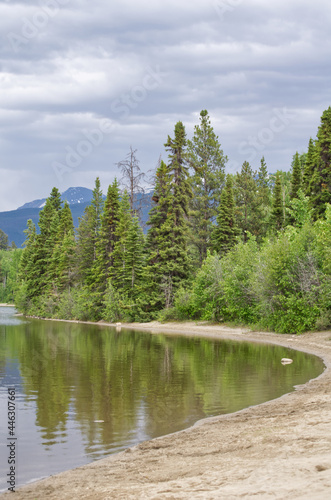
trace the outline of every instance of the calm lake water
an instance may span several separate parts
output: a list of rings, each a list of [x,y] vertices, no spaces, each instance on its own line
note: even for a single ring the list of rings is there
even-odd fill
[[[1,435],[0,458],[0,490],[7,490],[6,477],[8,470],[8,387],[16,387],[16,431],[17,487],[30,481],[82,465],[120,451],[139,442],[186,428],[201,418],[232,412],[275,398],[293,390],[293,386],[304,383],[322,373],[324,366],[322,361],[314,356],[276,346],[163,335],[155,335],[124,329],[119,332],[112,328],[95,325],[29,320],[14,317],[14,308],[0,308],[0,423]],[[280,362],[284,356],[294,359],[293,364],[284,366]]]

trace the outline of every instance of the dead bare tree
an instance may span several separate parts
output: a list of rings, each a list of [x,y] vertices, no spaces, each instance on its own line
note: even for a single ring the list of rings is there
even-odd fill
[[[130,146],[130,150],[125,159],[117,163],[117,167],[121,170],[122,176],[120,182],[124,189],[126,189],[129,195],[130,201],[130,206],[133,213],[140,216],[141,208],[141,203],[144,192],[144,188],[141,183],[145,180],[145,173],[141,172],[138,160],[136,156],[137,149],[133,150],[132,146]],[[139,194],[141,195],[138,203]]]

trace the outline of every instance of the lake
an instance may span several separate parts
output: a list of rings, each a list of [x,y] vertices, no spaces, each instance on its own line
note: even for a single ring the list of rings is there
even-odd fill
[[[8,389],[15,388],[15,420],[16,486],[78,466],[120,451],[139,442],[187,428],[199,419],[232,412],[276,398],[293,390],[295,385],[302,384],[322,373],[324,365],[321,359],[311,355],[277,346],[162,334],[156,335],[123,328],[119,330],[105,326],[26,319],[14,316],[15,309],[0,307],[0,420],[1,436],[0,459],[0,490],[7,490],[6,475],[8,471],[9,436],[8,421]],[[283,366],[280,361],[284,357],[294,359],[292,364]]]

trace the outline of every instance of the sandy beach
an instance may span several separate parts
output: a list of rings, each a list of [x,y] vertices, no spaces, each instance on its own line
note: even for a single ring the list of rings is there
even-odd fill
[[[228,415],[224,415],[203,420],[186,430],[142,443],[121,453],[25,486],[17,490],[14,495],[9,492],[1,495],[4,499],[8,497],[19,499],[105,499],[235,499],[239,498],[284,499],[326,499],[331,497],[331,332],[316,332],[297,336],[255,332],[245,329],[190,323],[161,324],[155,322],[147,324],[122,325],[141,329],[154,333],[164,332],[178,334],[216,337],[277,344],[311,353],[323,358],[326,368],[322,375],[281,398]]]

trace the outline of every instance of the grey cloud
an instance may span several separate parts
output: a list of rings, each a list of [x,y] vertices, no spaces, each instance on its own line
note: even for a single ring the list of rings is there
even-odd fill
[[[79,0],[47,0],[59,5],[59,13],[48,18],[35,35],[15,51],[8,40],[8,32],[21,33],[27,18],[31,23],[40,7],[40,2],[10,2],[0,4],[0,16],[4,21],[0,29],[4,42],[0,49],[0,102],[1,160],[0,167],[4,185],[1,200],[0,210],[14,208],[35,197],[45,196],[57,182],[62,190],[74,184],[91,187],[97,172],[106,185],[117,173],[115,163],[125,157],[130,145],[137,149],[143,169],[154,167],[160,154],[167,158],[163,146],[168,134],[172,135],[175,122],[181,119],[186,126],[188,135],[192,134],[201,109],[208,109],[216,132],[233,168],[238,168],[245,159],[242,145],[263,131],[265,144],[261,144],[252,162],[256,169],[261,155],[265,155],[270,170],[288,169],[295,151],[306,149],[310,135],[315,136],[322,111],[329,106],[329,87],[330,79],[328,39],[331,13],[331,6],[325,1],[280,1],[270,4],[260,0],[181,1],[174,0],[147,2],[97,0],[93,3]],[[104,119],[111,123],[111,132],[104,134],[101,142],[59,181],[52,167],[54,162],[65,162],[66,152],[86,139],[83,132],[96,130]],[[276,111],[285,108],[292,112],[292,119],[269,140],[266,131]],[[159,80],[147,90],[143,85],[149,70],[158,68]],[[219,5],[230,7],[220,16]],[[16,183],[8,179],[8,170]],[[15,184],[15,195],[10,193]]]

